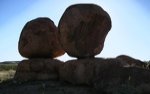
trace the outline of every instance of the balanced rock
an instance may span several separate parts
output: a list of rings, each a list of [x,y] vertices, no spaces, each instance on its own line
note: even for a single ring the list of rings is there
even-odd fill
[[[61,43],[64,49],[67,53],[68,55],[79,58],[92,57],[93,57],[101,52],[103,48],[104,44],[105,38],[111,28],[111,19],[108,13],[99,6],[92,4],[75,4],[77,5],[73,5],[67,8],[61,18],[59,23],[58,28],[60,35]]]
[[[17,68],[16,73],[14,77],[15,80],[18,81],[22,81],[37,80],[47,80],[49,79],[54,80],[58,79],[59,76],[58,71],[58,70],[60,66],[63,62],[53,59],[32,59],[28,60],[24,60],[19,63]]]
[[[29,58],[53,58],[64,54],[64,49],[63,51],[60,45],[57,27],[55,25],[52,20],[51,20],[48,18],[38,18],[33,20],[32,20],[26,23],[26,24],[22,30],[19,41],[18,50],[19,48],[19,53],[23,56]]]

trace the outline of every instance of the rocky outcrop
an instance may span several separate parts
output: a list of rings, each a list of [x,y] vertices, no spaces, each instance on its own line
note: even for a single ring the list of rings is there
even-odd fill
[[[92,89],[92,88],[88,86],[77,86],[73,85],[63,82],[52,80],[47,80],[43,81],[35,81],[23,83],[13,83],[12,81],[3,83],[0,84],[0,93],[3,94],[97,94],[93,92],[95,91],[93,90]]]
[[[149,68],[145,67],[145,63],[141,61],[125,55],[121,55],[115,58],[94,58],[94,56],[98,54],[102,51],[104,44],[105,39],[108,33],[111,28],[111,21],[110,17],[106,11],[105,11],[99,6],[92,4],[76,4],[68,7],[62,16],[59,23],[58,27],[59,31],[50,19],[46,18],[38,18],[28,22],[24,27],[21,34],[19,41],[19,51],[22,56],[29,58],[29,60],[24,60],[19,63],[16,72],[14,79],[9,83],[4,84],[0,85],[0,92],[3,94],[8,94],[12,93],[17,94],[19,93],[24,94],[46,94],[50,93],[55,94],[150,94],[150,72]],[[76,60],[70,60],[64,63],[58,60],[52,59],[54,58],[63,54],[64,54],[64,50],[71,56],[79,58]],[[26,92],[21,93],[25,90]],[[61,45],[63,48],[62,50]]]
[[[29,79],[29,80],[25,82],[19,81],[15,79],[11,81],[1,83],[0,86],[0,92],[3,94],[36,94],[42,94],[40,93],[46,94],[50,94],[48,93],[55,94],[150,94],[150,70],[148,69],[138,67],[134,66],[126,67],[122,66],[122,64],[120,60],[114,58],[108,59],[97,58],[93,58],[89,59],[71,60],[64,63],[57,61],[49,60],[45,60],[45,62],[41,63],[40,64],[40,60],[25,60],[18,64],[23,68],[17,69],[23,72],[22,73],[17,73],[25,76],[23,77],[33,77],[33,80]],[[43,80],[44,74],[48,69],[50,73],[46,72],[48,76],[52,77],[52,78],[45,80]],[[31,69],[33,73],[34,71],[34,77],[28,73],[27,72],[27,76],[23,71],[30,71],[31,74]],[[38,65],[32,64],[34,65],[31,64],[33,61],[38,63]],[[47,67],[47,63],[52,67]],[[39,65],[44,67],[40,68]],[[43,77],[38,79],[39,78],[37,76]],[[26,68],[29,66],[30,66],[30,68]],[[58,74],[60,76],[55,76]],[[42,58],[41,61],[43,61]],[[22,65],[27,66],[23,67],[24,66]],[[42,69],[43,73],[41,71]],[[29,62],[27,63],[24,62]],[[49,75],[54,75],[52,76]]]
[[[88,59],[71,60],[64,63],[60,61],[51,59],[36,59],[24,60],[19,63],[17,69],[15,76],[15,80],[18,81],[22,81],[41,80],[52,80],[50,79],[56,80],[60,79],[59,80],[68,82],[72,84],[81,85],[79,84],[89,85],[97,83],[97,81],[105,79],[110,80],[115,79],[113,80],[120,79],[121,81],[121,82],[126,79],[133,77],[132,79],[135,79],[136,82],[138,78],[139,78],[137,74],[131,73],[135,68],[135,72],[142,72],[140,75],[145,75],[142,73],[145,71],[149,71],[149,69],[145,68],[142,66],[125,66],[125,65],[124,61],[114,58],[105,59],[103,58],[86,58]],[[134,61],[136,63],[138,63],[138,61],[131,60]],[[145,64],[143,61],[143,65]]]
[[[142,77],[146,77],[146,75],[144,75],[144,71],[145,72],[149,73],[150,71],[150,70],[148,70],[142,66],[128,66],[130,67],[124,66],[124,62],[121,61],[123,60],[119,60],[115,58],[108,59],[96,58],[92,58],[90,59],[86,59],[72,60],[68,61],[61,66],[59,70],[59,76],[61,80],[66,81],[73,84],[84,84],[88,85],[91,84],[95,84],[99,82],[100,81],[114,81],[111,83],[118,83],[123,82],[129,80],[136,81],[132,83],[136,84],[140,82],[137,81],[144,81],[146,83],[146,81],[150,82],[150,80],[148,80],[150,76],[148,76],[147,80],[143,80]],[[138,61],[131,60],[134,61],[136,63],[138,63]],[[140,74],[138,76],[136,73],[136,72]],[[145,64],[143,61],[143,65]]]
[[[111,28],[111,20],[109,14],[99,6],[92,4],[78,4],[68,7],[62,16],[59,23],[58,28],[60,35],[61,43],[64,49],[67,53],[68,55],[79,58],[93,57],[101,52],[103,48],[106,36]]]
[[[61,48],[59,40],[58,31],[53,21],[48,18],[39,18],[32,20],[26,23],[23,29],[22,30],[19,41],[19,45],[18,46],[19,52],[23,57],[32,58],[54,58],[56,57],[64,54],[64,50]]]
[[[26,81],[39,80],[54,80],[58,79],[59,75],[58,72],[59,66],[64,62],[58,61],[60,60],[48,59],[31,59],[29,60],[25,60],[21,61],[18,65],[14,79],[17,81],[21,81],[22,82]]]
[[[132,58],[132,57],[125,55],[120,55],[115,58],[122,61],[120,62],[124,62],[126,68],[127,67],[133,67],[131,66],[136,67],[134,66],[138,67],[143,68],[141,67],[146,68],[148,68],[148,65],[140,60]]]
[[[113,59],[109,60],[111,59],[94,58],[91,58],[87,59],[83,59],[75,60],[71,60],[66,62],[60,67],[59,71],[60,79],[71,83],[74,84],[93,84],[93,83],[95,79],[96,78],[100,76],[102,76],[104,69],[106,72],[107,70],[107,69],[111,68],[113,70],[112,68],[121,67],[121,62],[117,60]]]

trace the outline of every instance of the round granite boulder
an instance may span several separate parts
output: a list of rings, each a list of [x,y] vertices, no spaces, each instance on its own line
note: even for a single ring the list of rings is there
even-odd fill
[[[58,26],[58,30],[60,34],[60,37],[62,46],[67,53],[68,55],[79,58],[93,57],[101,52],[103,48],[106,36],[111,28],[111,19],[108,13],[99,6],[92,4],[75,4],[77,5],[73,5],[67,8],[61,18]]]
[[[44,18],[44,17],[42,18],[38,18],[30,21],[26,23],[23,29],[22,30],[19,41],[19,45],[18,46],[19,52],[23,57],[32,58],[54,58],[56,57],[64,54],[64,50],[62,49],[60,45],[57,27],[55,25],[53,21],[48,18]]]

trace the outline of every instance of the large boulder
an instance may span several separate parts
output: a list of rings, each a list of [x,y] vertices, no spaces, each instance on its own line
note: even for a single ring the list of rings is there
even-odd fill
[[[0,85],[0,90],[1,94],[50,94],[48,93],[55,94],[150,94],[150,70],[145,68],[140,68],[136,66],[126,67],[124,67],[124,62],[123,64],[121,60],[114,58],[105,59],[99,58],[87,58],[85,59],[71,60],[64,63],[61,62],[56,60],[48,59],[39,59],[25,60],[20,62],[17,69],[17,74],[16,72],[15,78],[18,77],[17,82],[13,80],[10,80],[5,82],[1,82]],[[57,80],[54,79],[58,78],[58,76],[54,76],[54,74],[58,74],[61,81]],[[22,80],[27,81],[25,80],[29,81],[27,82],[20,83],[19,79]],[[51,77],[52,77],[52,79],[44,79]],[[20,73],[18,73],[19,71],[20,69]],[[26,80],[29,79],[30,81]],[[34,64],[36,63],[37,65]]]
[[[108,13],[99,6],[92,4],[75,4],[77,5],[73,5],[67,8],[61,18],[59,23],[58,28],[60,35],[61,43],[64,49],[67,53],[68,55],[79,58],[93,57],[101,52],[103,48],[105,39],[107,34],[111,28],[111,19]]]
[[[54,58],[56,57],[64,54],[64,50],[61,47],[59,41],[58,31],[56,26],[55,25],[53,21],[48,18],[39,18],[32,20],[26,23],[23,29],[22,30],[19,41],[19,45],[18,46],[19,52],[23,57],[32,58]]]
[[[18,81],[22,81],[37,80],[46,80],[50,79],[54,80],[58,79],[59,76],[58,71],[58,70],[60,66],[63,62],[57,60],[51,59],[41,59],[40,58],[36,59],[24,60],[19,63],[17,67],[16,73],[14,77],[15,80]]]
[[[66,62],[61,65],[61,67],[59,67],[59,73],[60,79],[71,83],[74,84],[93,84],[96,79],[101,76],[103,77],[105,75],[113,75],[111,74],[107,74],[109,70],[113,71],[117,69],[115,68],[119,68],[123,66],[122,65],[120,61],[115,59],[110,59],[94,58],[90,58],[92,59],[86,58],[88,59],[71,60]]]
[[[115,84],[117,86],[123,84],[130,84],[134,86],[144,84],[150,84],[150,70],[145,68],[140,68],[136,66],[126,67],[124,67],[124,65],[121,60],[114,58],[105,59],[99,58],[88,59],[71,60],[64,63],[63,62],[60,68],[59,66],[59,79],[74,84],[82,85],[80,84],[87,85],[93,85],[100,88],[101,86],[105,87],[104,89],[108,86],[112,86],[112,88]]]

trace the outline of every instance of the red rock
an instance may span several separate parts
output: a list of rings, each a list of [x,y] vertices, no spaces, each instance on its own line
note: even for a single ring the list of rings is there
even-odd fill
[[[27,61],[29,60],[24,60],[20,62],[19,63],[17,67],[17,70],[21,72],[30,72],[30,62]]]
[[[32,20],[26,23],[26,24],[22,30],[19,41],[19,45],[18,46],[19,52],[23,57],[32,58],[54,58],[56,57],[64,54],[64,52],[61,47],[59,43],[59,40],[58,31],[53,21],[48,18],[38,18],[33,20]]]
[[[99,6],[92,4],[75,4],[77,5],[73,5],[67,8],[61,18],[58,27],[58,31],[59,29],[61,43],[64,49],[67,53],[69,55],[75,57],[82,58],[89,57],[93,57],[101,52],[103,48],[105,39],[107,34],[111,28],[111,21],[110,17],[106,11],[104,10]]]
[[[87,59],[71,60],[66,62],[62,64],[60,68],[59,66],[59,77],[60,77],[59,79],[69,82],[73,84],[92,84],[95,80],[97,78],[104,75],[106,71],[106,74],[108,69],[108,71],[112,70],[112,71],[117,68],[121,67],[121,62],[119,60],[113,59],[106,59],[98,58],[94,58],[92,59]]]
[[[59,67],[59,79],[63,80],[64,81],[68,82],[72,84],[76,84],[81,85],[81,84],[86,85],[92,85],[97,86],[101,85],[106,84],[106,86],[110,84],[113,85],[121,85],[124,83],[132,84],[137,85],[143,83],[149,83],[150,81],[150,76],[147,75],[150,74],[150,70],[148,69],[136,67],[125,67],[121,65],[123,64],[121,60],[115,58],[103,59],[99,58],[95,58],[91,59],[87,58],[85,59],[71,60],[66,62],[61,65],[63,67]],[[145,79],[142,79],[143,78]]]
[[[58,79],[59,75],[58,70],[60,66],[61,63],[62,65],[62,62],[57,60],[51,59],[41,59],[40,58],[36,59],[24,60],[19,63],[17,67],[16,73],[14,77],[15,80],[18,81],[22,81],[37,80],[50,80],[48,79],[54,80]]]

